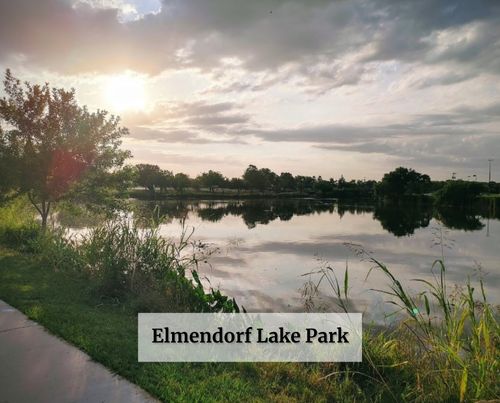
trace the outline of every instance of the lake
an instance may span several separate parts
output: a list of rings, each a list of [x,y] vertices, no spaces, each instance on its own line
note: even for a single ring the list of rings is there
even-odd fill
[[[437,210],[431,206],[422,203],[373,205],[368,203],[327,200],[294,199],[290,200],[203,201],[176,201],[160,202],[160,212],[165,218],[160,227],[161,235],[177,239],[183,227],[196,229],[192,238],[207,243],[214,252],[206,264],[201,264],[200,270],[210,281],[211,285],[220,289],[249,311],[274,312],[289,312],[311,310],[338,310],[334,296],[329,287],[323,286],[312,300],[303,295],[308,280],[318,282],[319,275],[305,275],[322,267],[331,266],[342,283],[346,264],[349,269],[349,293],[352,300],[351,311],[364,312],[364,320],[382,322],[386,313],[394,311],[394,306],[386,303],[387,297],[370,289],[386,289],[388,282],[380,271],[375,270],[365,279],[372,264],[355,254],[361,247],[385,264],[394,274],[414,291],[419,291],[419,283],[411,280],[417,278],[432,279],[431,267],[434,261],[444,255],[450,287],[464,285],[468,275],[475,281],[479,271],[484,278],[487,292],[492,303],[500,303],[498,292],[500,277],[500,221],[496,212],[463,211],[455,208]],[[138,214],[145,217],[152,216],[156,203],[138,202]]]

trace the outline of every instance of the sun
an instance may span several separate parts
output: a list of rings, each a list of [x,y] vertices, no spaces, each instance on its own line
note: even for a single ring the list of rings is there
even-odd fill
[[[107,103],[113,111],[120,112],[130,110],[136,111],[145,109],[146,103],[145,84],[144,79],[139,76],[128,73],[113,76],[108,79],[104,87],[104,95]]]

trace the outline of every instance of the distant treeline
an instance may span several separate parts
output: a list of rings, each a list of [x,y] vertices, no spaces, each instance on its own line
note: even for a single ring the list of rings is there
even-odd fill
[[[387,199],[391,200],[430,197],[442,204],[461,204],[471,202],[481,194],[488,194],[500,193],[500,184],[461,180],[433,181],[429,176],[408,168],[400,167],[384,175],[382,181],[368,180],[347,180],[342,176],[337,180],[333,178],[325,179],[320,176],[312,176],[294,175],[289,172],[276,173],[268,168],[259,168],[250,164],[240,177],[228,178],[218,171],[209,170],[193,178],[184,173],[174,173],[151,164],[137,164],[135,168],[135,185],[149,191],[145,194],[136,192],[135,196],[146,198],[162,197],[173,193],[195,195],[203,192],[215,195],[236,196],[261,196],[279,195],[300,196]]]
[[[375,190],[376,180],[356,180],[346,181],[342,175],[337,181],[330,177],[327,181],[321,177],[311,176],[293,175],[288,172],[276,173],[267,168],[259,168],[250,164],[240,177],[227,178],[219,172],[210,170],[192,178],[184,173],[174,173],[168,170],[162,170],[157,165],[145,164],[139,164],[135,166],[137,171],[135,184],[146,189],[154,196],[164,194],[171,190],[181,193],[188,191],[207,191],[211,193],[218,193],[229,190],[237,195],[250,192],[264,194],[272,193],[332,196],[336,196],[341,193],[353,197],[373,197]]]

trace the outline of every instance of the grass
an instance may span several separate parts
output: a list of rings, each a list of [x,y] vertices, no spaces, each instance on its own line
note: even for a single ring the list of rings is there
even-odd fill
[[[134,305],[126,303],[116,304],[96,301],[92,288],[86,279],[45,267],[32,256],[25,256],[3,249],[0,253],[0,298],[19,309],[52,332],[86,352],[95,360],[140,386],[163,401],[327,401],[339,394],[338,386],[328,380],[320,380],[330,370],[329,366],[286,364],[237,364],[189,363],[184,364],[166,363],[137,363],[137,317]],[[342,390],[355,388],[346,383]]]
[[[480,196],[481,198],[488,199],[500,199],[500,193],[494,194],[495,193],[491,193],[489,194],[484,194]]]
[[[388,287],[384,290],[373,290],[386,296],[397,309],[389,315],[399,315],[394,332],[381,333],[386,340],[386,345],[396,349],[400,357],[399,365],[410,367],[414,385],[405,397],[421,401],[474,401],[481,399],[500,397],[500,387],[497,376],[500,372],[500,326],[498,322],[498,308],[489,304],[484,288],[483,280],[479,278],[478,290],[474,288],[469,277],[464,286],[449,292],[446,277],[447,271],[444,258],[435,261],[432,266],[433,280],[413,279],[424,286],[424,290],[413,296],[388,267],[359,245],[347,244],[363,259],[373,264],[366,278],[374,271],[380,273],[388,279]],[[308,287],[310,300],[322,282],[327,283],[335,296],[342,311],[350,312],[349,291],[349,272],[347,266],[341,280],[333,268],[327,266],[314,273],[320,275],[319,280]],[[371,363],[374,369],[381,366],[365,348],[364,358]],[[382,375],[379,380],[384,381]]]
[[[37,238],[40,232],[40,228],[34,218],[33,209],[26,198],[17,198],[0,208],[0,244],[26,251],[30,248],[29,243]]]

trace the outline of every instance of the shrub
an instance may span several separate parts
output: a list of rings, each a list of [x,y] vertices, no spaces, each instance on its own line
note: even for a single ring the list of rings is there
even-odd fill
[[[483,183],[457,180],[458,181],[448,181],[443,188],[438,191],[436,200],[438,204],[449,205],[460,205],[467,204],[473,201],[482,193],[488,191],[487,185]]]

